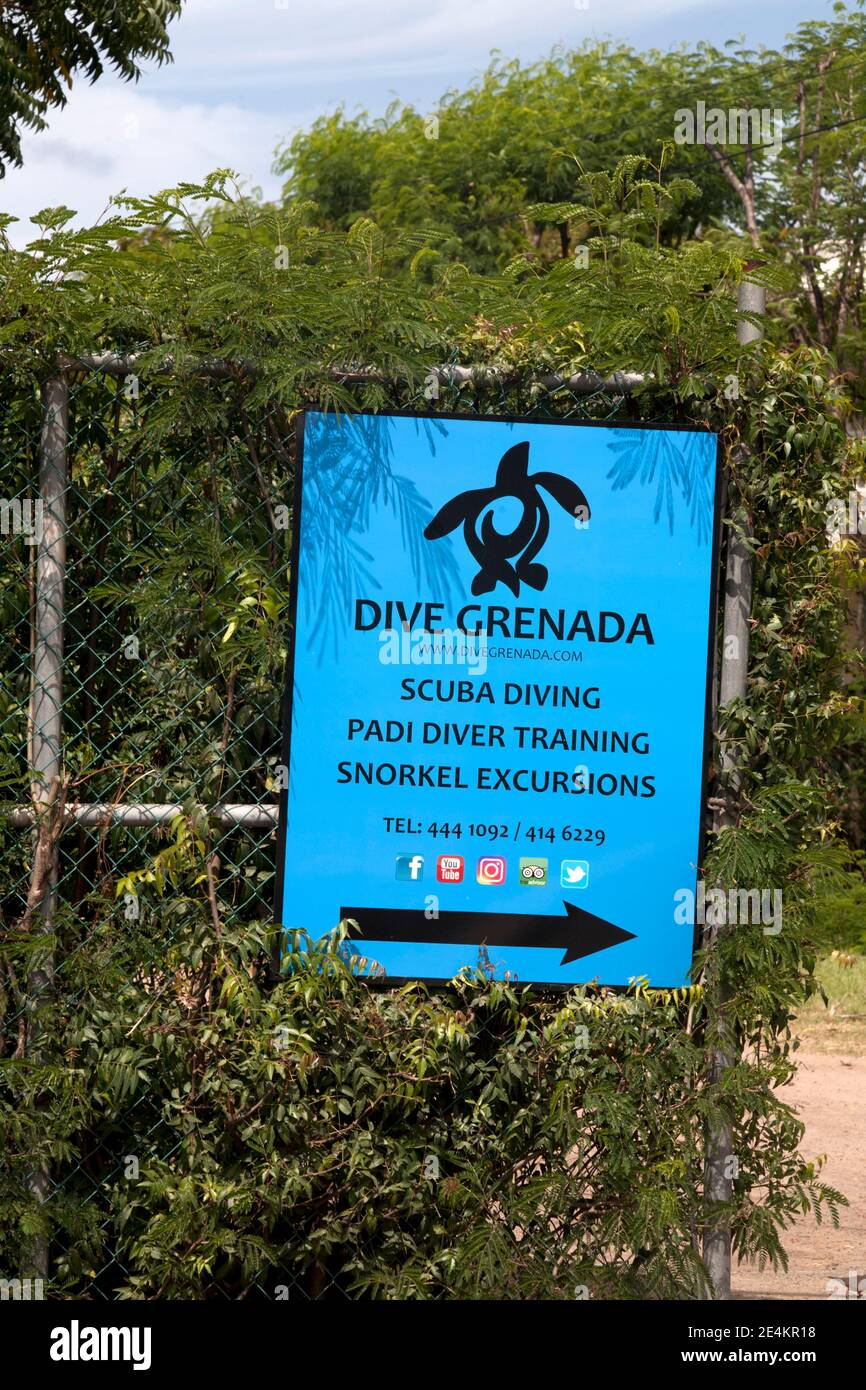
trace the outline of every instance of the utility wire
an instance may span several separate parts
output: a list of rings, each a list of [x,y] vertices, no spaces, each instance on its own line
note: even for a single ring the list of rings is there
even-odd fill
[[[782,60],[782,64],[774,70],[762,70],[758,69],[754,75],[759,78],[765,78],[769,76],[772,81],[775,74],[780,74],[789,79],[794,86],[803,83],[821,80],[827,83],[830,78],[866,64],[866,56],[853,57],[850,62],[829,66],[822,72],[814,71],[807,73],[798,74],[794,66],[795,60]],[[755,62],[760,61],[759,56]]]
[[[822,135],[838,129],[866,122],[866,114],[825,125],[804,132],[796,131],[777,140],[757,145],[749,145],[734,151],[727,150],[722,145],[694,144],[693,148],[707,150],[707,157],[712,160],[709,150],[714,147],[720,149],[726,162],[730,163],[735,160],[742,159],[766,149],[776,149],[781,145]],[[688,177],[696,172],[694,164],[672,164],[664,166],[664,174],[678,173]]]

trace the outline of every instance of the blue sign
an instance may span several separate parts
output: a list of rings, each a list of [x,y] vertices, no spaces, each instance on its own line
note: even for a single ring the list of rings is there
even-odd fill
[[[691,428],[549,423],[471,417],[309,413],[302,419],[296,494],[292,615],[277,902],[278,922],[318,939],[346,919],[353,923],[345,948],[367,958],[371,976],[446,982],[465,967],[544,986],[594,981],[618,987],[642,977],[658,988],[688,984],[695,927],[682,919],[683,889],[695,892],[701,846],[718,533],[717,436]]]

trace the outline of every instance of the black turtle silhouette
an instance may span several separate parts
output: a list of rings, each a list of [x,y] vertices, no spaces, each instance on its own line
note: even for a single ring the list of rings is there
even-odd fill
[[[441,538],[462,522],[467,547],[480,566],[470,590],[476,596],[492,591],[501,581],[518,597],[521,582],[541,591],[548,581],[548,569],[534,560],[547,539],[550,524],[547,506],[538,489],[543,488],[573,517],[580,507],[582,519],[589,520],[590,510],[582,490],[570,479],[546,471],[528,475],[528,442],[520,442],[506,451],[499,462],[494,487],[464,491],[447,502],[425,528],[424,535],[429,541]],[[522,515],[512,532],[500,534],[495,527],[492,513],[484,511],[494,500],[514,496],[522,504]],[[480,530],[477,522],[483,513]]]

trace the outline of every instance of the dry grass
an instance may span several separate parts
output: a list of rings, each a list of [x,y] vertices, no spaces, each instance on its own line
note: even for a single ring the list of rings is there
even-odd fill
[[[805,1049],[815,1052],[866,1056],[866,956],[835,952],[820,963],[817,975],[829,1002],[825,1004],[820,997],[814,998],[800,1013],[796,1029]]]

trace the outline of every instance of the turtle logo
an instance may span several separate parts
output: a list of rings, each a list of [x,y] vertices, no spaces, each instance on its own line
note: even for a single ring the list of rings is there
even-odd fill
[[[590,509],[582,490],[568,478],[548,471],[528,475],[529,442],[520,442],[506,451],[499,462],[495,484],[491,487],[464,491],[447,502],[425,528],[424,535],[428,540],[436,540],[446,535],[462,522],[467,548],[479,565],[479,571],[472,581],[471,592],[475,595],[490,593],[500,581],[518,597],[521,582],[536,590],[543,590],[548,580],[548,569],[536,560],[549,534],[550,522],[547,504],[538,489],[544,489],[573,517],[580,507],[584,519],[589,519]],[[523,510],[513,530],[503,533],[497,530],[492,505],[501,498],[517,498]]]

